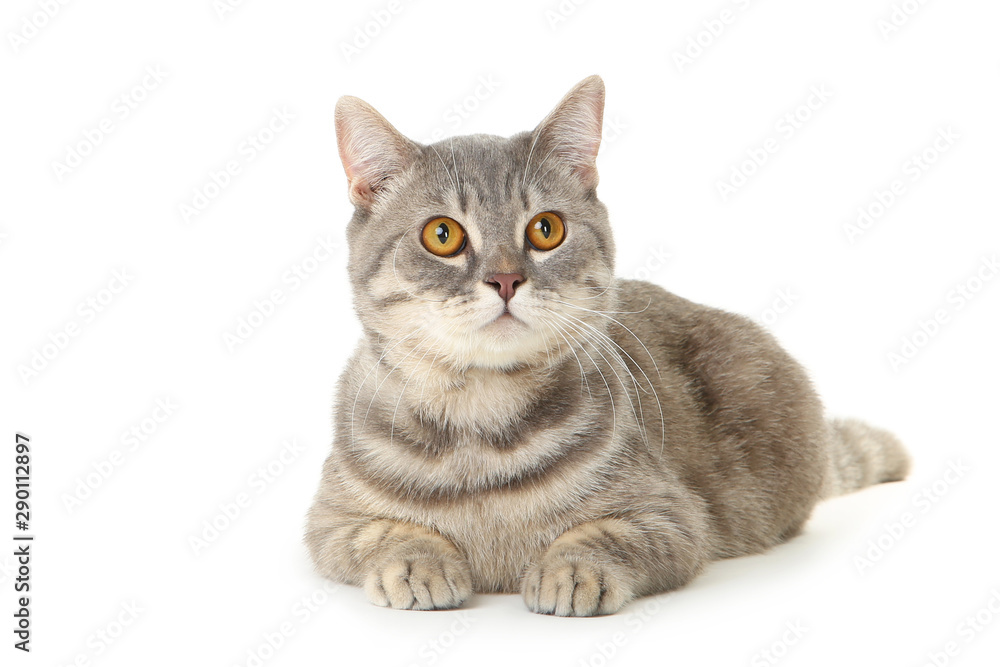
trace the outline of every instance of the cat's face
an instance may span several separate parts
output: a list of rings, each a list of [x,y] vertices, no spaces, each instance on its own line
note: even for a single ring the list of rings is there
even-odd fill
[[[597,311],[605,310],[613,274],[614,248],[605,208],[596,197],[597,174],[594,163],[600,141],[604,91],[600,78],[592,77],[579,84],[536,129],[507,139],[484,135],[458,137],[424,147],[405,138],[367,104],[355,98],[342,98],[337,107],[338,141],[356,211],[349,226],[350,270],[356,308],[369,336],[375,335],[383,345],[460,369],[472,367],[509,368],[541,363],[572,354],[573,349],[605,328]]]

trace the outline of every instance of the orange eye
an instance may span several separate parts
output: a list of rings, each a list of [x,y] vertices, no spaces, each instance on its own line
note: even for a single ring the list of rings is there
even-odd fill
[[[533,247],[539,250],[546,251],[551,250],[558,246],[565,239],[565,227],[560,217],[552,212],[546,212],[537,215],[531,219],[526,229],[526,238]]]
[[[451,218],[439,217],[428,222],[423,229],[421,237],[422,243],[427,250],[436,256],[447,257],[456,255],[464,249],[466,238],[465,232],[461,225]]]

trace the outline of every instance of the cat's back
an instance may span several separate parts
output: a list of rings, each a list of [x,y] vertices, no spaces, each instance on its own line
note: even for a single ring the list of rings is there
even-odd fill
[[[808,429],[823,423],[821,405],[804,368],[786,352],[771,333],[748,317],[692,302],[651,283],[621,279],[617,284],[618,304],[605,315],[612,319],[608,332],[650,378],[655,377],[669,391],[682,393],[696,403],[694,414],[720,419],[766,423],[775,415],[796,415]],[[732,408],[730,414],[722,408]]]
[[[607,312],[611,335],[624,345],[638,347],[646,361],[657,365],[682,363],[692,350],[692,345],[716,344],[720,349],[753,341],[762,342],[772,339],[767,332],[746,317],[697,303],[679,296],[655,284],[639,280],[619,279],[613,284],[617,302]]]
[[[643,357],[656,363],[690,365],[714,356],[719,361],[735,361],[760,362],[770,367],[775,362],[790,369],[799,370],[800,366],[786,353],[768,331],[747,317],[691,301],[672,293],[657,285],[644,281],[620,279],[614,284],[618,303],[607,313],[613,337],[643,350]]]
[[[719,556],[753,553],[773,545],[798,529],[816,502],[827,462],[823,443],[827,441],[822,406],[804,369],[784,350],[770,333],[747,317],[694,303],[647,282],[624,280],[617,282],[618,303],[607,316],[615,319],[608,332],[643,372],[635,374],[658,392],[640,392],[650,442],[664,441],[662,464],[677,473],[712,506],[722,538]]]

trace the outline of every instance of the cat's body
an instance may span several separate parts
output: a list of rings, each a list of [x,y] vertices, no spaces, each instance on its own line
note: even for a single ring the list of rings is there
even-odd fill
[[[403,608],[453,608],[475,591],[522,593],[531,610],[570,616],[614,612],[633,597],[683,586],[710,560],[760,552],[797,534],[820,498],[905,476],[909,459],[893,436],[856,422],[829,423],[804,372],[768,334],[745,318],[691,303],[650,284],[612,279],[613,246],[592,163],[599,141],[603,86],[593,77],[580,84],[535,131],[510,138],[470,137],[425,148],[407,141],[363,102],[350,100],[338,109],[338,133],[357,211],[349,235],[375,236],[370,244],[352,237],[351,273],[365,336],[341,378],[335,411],[336,437],[309,520],[307,543],[322,574],[364,587],[374,603]],[[426,221],[445,220],[464,236],[461,249],[445,257],[430,246],[449,234],[418,241]],[[541,210],[565,225],[565,237],[543,252],[547,238],[523,229]]]

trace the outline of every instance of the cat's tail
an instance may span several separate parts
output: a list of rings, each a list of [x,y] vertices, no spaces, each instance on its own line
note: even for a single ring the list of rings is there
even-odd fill
[[[831,457],[824,487],[824,497],[838,496],[878,483],[904,480],[910,469],[910,457],[900,441],[889,432],[853,419],[834,419],[829,422]]]

